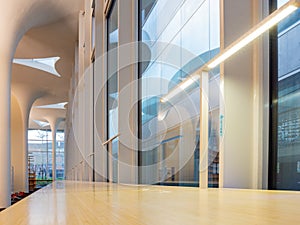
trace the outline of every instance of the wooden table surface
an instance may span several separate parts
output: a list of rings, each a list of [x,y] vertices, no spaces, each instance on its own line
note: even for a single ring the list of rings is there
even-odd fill
[[[65,181],[58,181],[36,192],[0,213],[0,225],[10,224],[14,225],[31,224],[41,225],[48,224],[67,224],[74,225],[93,224],[116,224],[127,225],[141,224],[162,225],[166,224],[175,225],[201,224],[242,225],[248,224],[255,225],[271,224],[290,225],[294,224],[300,225],[300,192],[248,190],[220,189],[205,189],[182,187],[150,186],[135,186],[101,183],[96,183]]]

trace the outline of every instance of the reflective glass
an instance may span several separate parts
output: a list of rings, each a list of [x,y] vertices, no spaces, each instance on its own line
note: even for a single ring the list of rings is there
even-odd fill
[[[277,160],[277,178],[276,187],[277,189],[300,190],[300,175],[299,171],[300,151],[300,43],[299,39],[300,33],[300,11],[299,9],[278,25],[278,114],[277,123],[278,127]],[[277,2],[279,7],[286,2],[281,0]]]
[[[140,131],[140,183],[168,185],[199,186],[199,163],[201,163],[201,157],[199,153],[199,137],[200,129],[199,125],[200,93],[198,78],[189,79],[192,74],[219,52],[220,42],[220,8],[218,0],[175,0],[171,2],[166,0],[140,0],[140,26],[141,40],[144,46],[140,51],[140,76],[141,80],[140,85],[141,104],[140,111],[141,118]],[[219,68],[209,74],[209,92],[205,93],[209,101],[209,144],[208,148],[209,156],[208,162],[204,162],[209,171],[209,187],[218,187],[218,126],[219,110]]]

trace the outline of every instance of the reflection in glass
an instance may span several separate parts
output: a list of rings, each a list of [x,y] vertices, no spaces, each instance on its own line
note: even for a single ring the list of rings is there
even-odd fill
[[[113,140],[111,144],[112,148],[112,166],[113,174],[112,181],[116,183],[118,182],[118,138],[117,138]]]
[[[300,190],[300,175],[299,171],[300,151],[300,71],[300,44],[299,40],[300,32],[300,11],[299,9],[278,25],[278,116],[277,121],[278,125],[277,160],[277,177],[276,188],[279,189]],[[287,1],[285,0],[277,0],[278,7]]]
[[[191,75],[219,52],[220,40],[219,9],[219,0],[175,0],[171,2],[166,0],[148,0],[140,2],[140,25],[141,40],[146,47],[140,48],[140,57],[143,61],[140,65],[140,95],[141,99],[140,114],[140,155],[139,159],[140,169],[139,173],[140,183],[168,185],[199,186],[199,162],[201,157],[199,153],[199,116],[200,102],[199,77],[191,79]],[[210,73],[209,93],[206,93],[209,100],[210,112],[209,124],[210,136],[208,149],[209,153],[209,187],[218,187],[218,128],[219,108],[219,67]]]

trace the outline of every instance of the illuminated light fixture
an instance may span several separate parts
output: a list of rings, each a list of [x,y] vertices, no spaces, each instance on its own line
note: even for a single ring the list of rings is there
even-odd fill
[[[22,65],[37,69],[50,73],[58,77],[61,77],[61,75],[56,71],[55,66],[56,62],[61,58],[59,57],[49,57],[51,58],[46,58],[28,59],[13,59],[13,63]]]
[[[199,86],[199,76],[200,75],[196,74],[189,77],[182,82],[168,93],[160,99],[160,100],[161,103],[165,103],[170,102],[173,98],[181,93],[183,92],[181,91],[186,91],[188,92],[190,88],[191,88],[196,85]]]
[[[67,102],[61,102],[63,103],[52,104],[39,106],[35,106],[34,108],[43,109],[65,109],[65,105],[69,103]]]
[[[159,122],[160,121],[161,121],[165,119],[169,112],[169,110],[165,110],[163,111],[159,111],[157,118]]]
[[[32,120],[41,127],[45,127],[49,125],[51,125],[47,122],[36,120]]]
[[[300,5],[300,0],[290,0],[290,1],[271,14],[242,36],[237,40],[229,46],[223,50],[220,54],[215,57],[209,62],[207,64],[207,69],[211,69],[217,66],[238,51],[254,40],[266,31],[268,30],[275,25],[285,18],[297,9]]]
[[[290,0],[285,4],[267,17],[234,42],[226,48],[197,71],[206,71],[214,68],[251,42],[275,25],[292,13],[300,7],[300,0]],[[177,87],[173,89],[167,94],[160,99],[160,103],[167,103],[171,101],[171,99],[176,98],[183,91],[189,92],[190,86],[194,86],[192,84],[196,83],[196,76],[199,77],[200,75],[196,74],[191,76],[178,85]],[[161,110],[158,115],[158,120],[162,120],[166,117],[169,109],[165,110],[166,106],[163,106]]]
[[[199,87],[199,79],[200,75],[199,74],[195,74],[191,76],[190,76],[183,81],[177,86],[164,96],[160,98],[160,108],[157,117],[158,121],[161,121],[165,119],[168,114],[170,109],[174,103],[180,101],[179,96],[183,93],[189,93],[196,88]]]

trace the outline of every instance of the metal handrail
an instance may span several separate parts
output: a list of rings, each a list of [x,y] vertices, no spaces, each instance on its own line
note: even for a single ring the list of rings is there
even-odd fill
[[[120,133],[112,137],[106,141],[102,144],[103,146],[106,145],[111,142],[115,139],[120,136]]]

